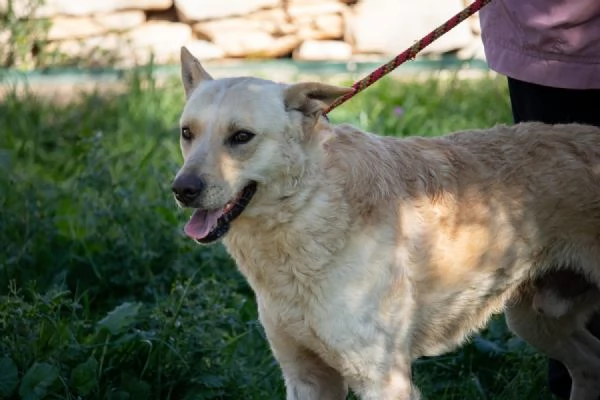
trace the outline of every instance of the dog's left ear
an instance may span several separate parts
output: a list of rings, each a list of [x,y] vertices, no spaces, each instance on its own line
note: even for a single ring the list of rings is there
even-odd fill
[[[181,77],[185,92],[186,97],[188,98],[193,90],[203,81],[211,80],[213,79],[205,70],[198,59],[192,55],[190,51],[186,47],[182,47],[180,56],[181,66]]]
[[[287,110],[294,110],[299,111],[310,117],[319,117],[323,111],[339,97],[351,92],[353,88],[346,88],[330,85],[314,82],[306,82],[290,85],[285,89],[284,98],[285,105]]]

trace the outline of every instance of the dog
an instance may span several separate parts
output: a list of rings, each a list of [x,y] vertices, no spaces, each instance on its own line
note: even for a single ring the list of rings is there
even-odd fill
[[[180,143],[184,161],[171,186],[179,206],[195,209],[184,232],[199,243],[208,244],[221,240],[254,291],[260,319],[272,351],[282,371],[288,400],[344,400],[350,388],[362,400],[415,400],[421,396],[411,377],[411,363],[421,356],[437,356],[460,346],[496,313],[504,312],[510,329],[530,345],[567,366],[573,379],[571,400],[596,400],[600,393],[600,342],[584,328],[591,314],[600,309],[600,129],[579,124],[551,125],[528,123],[457,132],[436,138],[379,136],[348,125],[332,125],[323,114],[328,105],[351,89],[313,82],[286,84],[251,77],[213,78],[187,49],[181,48],[181,72],[186,101],[180,120]],[[560,277],[565,271],[581,283],[569,291]]]

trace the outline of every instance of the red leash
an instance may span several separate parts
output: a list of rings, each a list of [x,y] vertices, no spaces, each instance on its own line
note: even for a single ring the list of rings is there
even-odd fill
[[[492,0],[475,0],[474,2],[421,39],[409,48],[384,65],[380,67],[364,78],[356,82],[352,86],[352,91],[345,95],[338,98],[325,110],[324,114],[328,113],[333,109],[342,104],[380,79],[406,61],[413,58],[423,49],[464,20],[474,14]]]

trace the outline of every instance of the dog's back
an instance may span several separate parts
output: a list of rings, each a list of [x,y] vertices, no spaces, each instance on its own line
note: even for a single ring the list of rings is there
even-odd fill
[[[394,242],[412,263],[404,265],[413,277],[418,300],[424,303],[445,304],[444,308],[428,310],[427,321],[444,321],[445,329],[427,324],[417,326],[419,339],[414,342],[416,354],[438,354],[464,339],[471,329],[485,323],[491,311],[498,311],[517,293],[519,288],[546,271],[567,266],[592,280],[600,278],[597,261],[600,255],[600,129],[578,124],[552,126],[536,123],[528,123],[515,126],[498,126],[486,130],[461,132],[438,138],[411,137],[402,139],[380,137],[364,133],[347,126],[336,127],[336,136],[328,144],[331,174],[328,186],[345,182],[346,197],[354,211],[352,215],[366,226],[395,224]]]

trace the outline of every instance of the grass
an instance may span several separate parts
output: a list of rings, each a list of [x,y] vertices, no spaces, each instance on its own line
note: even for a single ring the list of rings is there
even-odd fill
[[[0,399],[283,399],[281,374],[269,351],[257,315],[252,292],[220,245],[201,249],[181,234],[187,213],[176,208],[168,188],[180,161],[177,136],[177,119],[183,103],[182,89],[175,79],[159,89],[149,73],[143,71],[128,77],[129,91],[120,95],[81,94],[65,105],[44,101],[28,95],[9,94],[0,104],[0,242],[3,248],[0,254]],[[398,83],[387,78],[332,113],[332,120],[349,122],[378,133],[403,136],[413,134],[437,135],[459,129],[486,127],[511,120],[505,86],[502,79],[441,80],[433,76],[422,81]],[[508,334],[503,319],[498,316],[484,333],[452,354],[415,362],[415,377],[426,397],[441,399],[531,399],[550,398],[545,386],[545,360]]]

